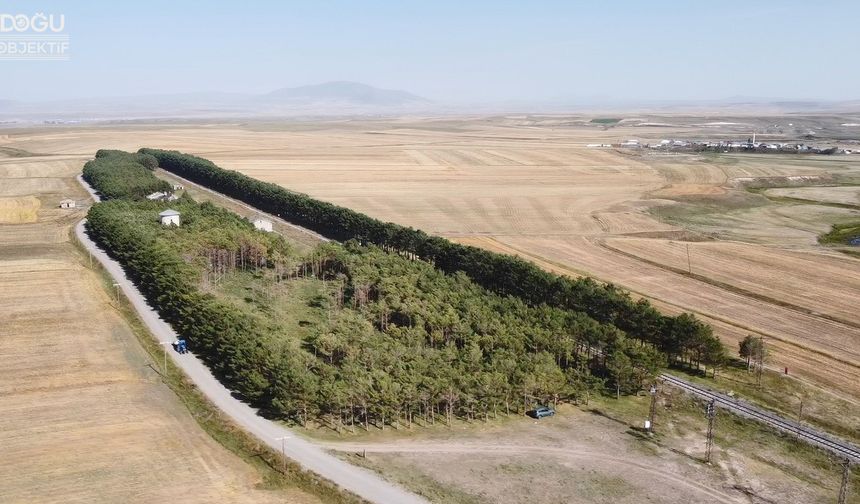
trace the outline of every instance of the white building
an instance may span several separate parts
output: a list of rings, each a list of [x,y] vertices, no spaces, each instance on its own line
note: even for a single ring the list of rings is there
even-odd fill
[[[66,199],[61,200],[59,206],[61,208],[75,208],[76,204],[75,200],[70,199],[66,198]]]
[[[159,214],[161,224],[167,226],[171,225],[180,226],[180,214],[177,210],[167,209]]]
[[[251,219],[252,223],[257,230],[268,232],[272,232],[273,230],[272,221],[261,216],[256,216]]]
[[[179,199],[179,197],[172,193],[160,192],[156,192],[146,196],[147,199],[153,201],[174,201]]]

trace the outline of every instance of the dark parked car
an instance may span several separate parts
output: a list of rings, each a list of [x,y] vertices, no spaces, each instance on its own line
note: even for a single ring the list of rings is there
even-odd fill
[[[536,419],[540,419],[544,417],[552,416],[555,414],[555,410],[547,406],[541,406],[527,412],[528,416]]]

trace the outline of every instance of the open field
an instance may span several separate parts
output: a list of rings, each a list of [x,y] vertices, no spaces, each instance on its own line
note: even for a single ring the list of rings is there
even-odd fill
[[[780,196],[822,202],[852,205],[860,205],[860,187],[854,186],[847,186],[845,187],[811,187],[789,188],[776,188],[767,190],[766,194],[770,196]]]
[[[69,227],[84,216],[84,210],[58,210],[57,202],[67,196],[83,201],[87,196],[74,180],[84,159],[19,157],[0,160],[0,175],[3,191],[33,209],[38,220],[19,219],[27,224],[0,224],[0,447],[0,502],[234,502],[320,502],[313,496],[294,490],[271,491],[260,488],[261,478],[253,468],[214,441],[204,432],[175,395],[166,387],[104,289],[99,276],[83,266],[84,258],[69,241]]]
[[[848,180],[860,172],[860,159],[849,157],[647,155],[586,147],[586,143],[616,142],[627,137],[647,139],[700,135],[731,136],[727,126],[616,127],[590,127],[547,118],[494,118],[461,120],[400,120],[184,125],[124,125],[8,131],[0,145],[47,156],[0,159],[0,176],[11,181],[0,190],[0,197],[15,199],[37,195],[39,222],[14,225],[15,233],[0,233],[0,248],[9,261],[63,258],[71,216],[55,207],[62,196],[76,197],[70,175],[99,148],[163,147],[199,154],[223,166],[383,218],[448,236],[458,241],[523,256],[548,269],[573,275],[588,274],[626,287],[671,314],[690,309],[709,322],[731,348],[748,333],[765,335],[772,352],[770,365],[821,386],[808,386],[807,411],[822,424],[832,420],[835,432],[857,431],[860,408],[860,315],[851,308],[860,288],[860,261],[817,245],[817,237],[834,223],[857,217],[854,209],[795,202],[781,203],[743,189],[738,178],[838,175]],[[708,471],[695,459],[701,451],[703,426],[679,420],[659,445],[640,441],[628,428],[643,418],[647,400],[633,398],[627,406],[597,405],[608,417],[570,408],[538,430],[530,421],[514,419],[454,432],[419,429],[416,437],[387,432],[385,440],[363,435],[337,447],[347,452],[368,448],[368,465],[450,502],[520,502],[532,496],[547,500],[697,502],[832,502],[838,471],[814,454],[802,454],[802,463],[771,441],[749,433],[722,439],[719,465]],[[256,500],[252,476],[203,435],[195,440],[171,435],[187,418],[169,404],[170,395],[141,405],[133,392],[124,391],[138,410],[152,409],[136,433],[136,446],[125,446],[122,435],[113,447],[89,450],[79,467],[98,467],[108,450],[127,449],[132,454],[103,476],[114,492],[130,464],[146,464],[156,472],[174,456],[186,461],[182,467],[210,486],[202,490],[186,482],[180,491],[204,500]],[[92,329],[110,317],[105,296],[76,273],[68,287],[86,296],[71,296],[90,330],[70,345],[54,337],[76,377],[91,359],[106,357],[90,349],[111,333]],[[103,406],[77,391],[75,413],[88,408],[120,427],[138,418]],[[27,449],[46,453],[53,440],[34,445],[17,441],[22,458],[34,458]],[[94,445],[95,433],[78,429],[65,436]],[[147,492],[170,492],[169,485],[146,480]],[[153,451],[139,449],[146,443],[157,443],[164,456],[153,460]],[[115,378],[110,386],[117,391],[138,378]],[[149,388],[160,389],[153,374],[141,371]],[[126,366],[133,352],[111,357]],[[28,500],[22,487],[13,487],[17,500]],[[31,379],[70,380],[74,378],[46,378],[33,371]],[[32,328],[27,343],[44,333]],[[814,198],[832,202],[828,194],[816,193]],[[170,453],[187,442],[184,455]],[[720,387],[741,386],[722,379]],[[785,397],[796,391],[785,382]],[[196,198],[210,198],[192,187]]]
[[[378,432],[347,440],[331,440],[326,443],[352,462],[366,465],[431,497],[434,502],[479,503],[514,503],[523,502],[620,503],[653,502],[669,503],[832,502],[840,473],[835,464],[820,453],[792,445],[753,424],[739,422],[722,412],[718,422],[717,451],[713,467],[701,463],[704,444],[702,406],[675,391],[667,390],[661,398],[655,438],[649,438],[629,425],[638,423],[647,413],[649,397],[632,397],[619,401],[611,399],[593,401],[588,407],[561,406],[557,416],[539,421],[523,418],[508,418],[501,422],[456,424],[453,429],[433,428],[398,432],[382,437]]]
[[[13,130],[1,142],[20,150],[58,155],[89,155],[102,146],[132,150],[144,146],[178,149],[203,156],[218,164],[388,220],[417,227],[464,242],[521,255],[560,272],[589,275],[624,286],[669,311],[691,310],[709,320],[731,348],[748,333],[766,335],[773,349],[770,365],[815,381],[852,399],[860,395],[860,315],[849,310],[860,262],[817,245],[817,237],[834,223],[856,218],[857,210],[813,204],[778,203],[744,190],[740,180],[800,176],[855,180],[860,172],[860,156],[723,155],[665,154],[585,148],[586,144],[616,142],[629,137],[650,141],[666,138],[745,138],[753,127],[767,140],[790,140],[793,131],[811,127],[845,141],[838,125],[850,121],[844,118],[792,118],[794,126],[781,125],[781,118],[628,118],[611,127],[588,123],[591,118],[519,117],[453,119],[401,119],[353,121],[210,124],[118,125],[86,128]],[[684,274],[682,257],[668,240],[690,240],[694,275]],[[784,274],[793,266],[806,268],[802,274]],[[634,246],[635,253],[614,245]]]
[[[0,198],[0,224],[13,224],[33,222],[37,221],[37,215],[41,202],[36,198],[32,196],[14,198]]]

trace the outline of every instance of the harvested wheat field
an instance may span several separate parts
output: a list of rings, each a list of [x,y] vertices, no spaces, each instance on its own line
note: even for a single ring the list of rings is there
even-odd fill
[[[621,285],[672,313],[687,309],[708,320],[732,351],[746,334],[764,335],[772,344],[771,366],[814,381],[850,397],[860,396],[860,312],[851,309],[856,296],[860,261],[818,246],[815,238],[835,223],[858,217],[858,210],[806,202],[779,203],[743,187],[765,180],[771,186],[800,177],[807,183],[860,180],[860,160],[857,156],[717,155],[651,153],[646,149],[587,148],[589,143],[617,143],[630,137],[653,143],[663,138],[745,139],[752,128],[770,132],[769,141],[786,141],[791,133],[770,127],[782,119],[743,117],[717,121],[687,116],[625,119],[610,128],[589,124],[589,118],[537,116],[512,117],[255,122],[239,124],[131,125],[11,131],[4,143],[21,150],[55,155],[59,160],[72,155],[90,156],[99,148],[137,149],[142,146],[176,149],[206,157],[219,165],[385,219],[417,227],[466,243],[520,255],[550,269],[570,274],[586,274]],[[792,118],[796,132],[808,127],[839,128],[841,118]],[[693,274],[683,268],[689,241]]]
[[[5,191],[17,193],[15,202],[29,202],[39,221],[25,224],[9,224],[7,219],[0,227],[0,454],[0,503],[62,502],[103,503],[184,502],[284,502],[317,502],[316,498],[297,492],[288,494],[257,489],[259,477],[250,466],[215,442],[197,424],[177,397],[163,384],[124,319],[114,310],[97,274],[84,267],[82,256],[69,241],[69,226],[84,216],[84,209],[59,211],[53,203],[68,195],[84,201],[87,194],[73,181],[84,159],[20,158],[0,161]]]
[[[853,186],[845,187],[810,187],[770,189],[766,191],[766,195],[781,196],[806,200],[833,203],[851,205],[860,205],[860,188]]]
[[[0,224],[14,224],[35,222],[37,219],[37,215],[41,202],[36,198],[32,196],[26,196],[14,198],[0,198]]]

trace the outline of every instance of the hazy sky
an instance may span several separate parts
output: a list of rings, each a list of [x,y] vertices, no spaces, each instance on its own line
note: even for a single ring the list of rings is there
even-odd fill
[[[2,0],[0,14],[64,13],[71,52],[71,61],[0,61],[0,99],[36,100],[199,91],[255,92],[332,80],[352,80],[388,88],[404,89],[439,101],[474,102],[512,100],[533,101],[600,98],[618,100],[700,99],[746,96],[800,99],[860,99],[860,28],[860,1],[590,1],[494,1],[441,0],[373,2],[369,1],[290,1],[198,2],[176,0],[55,2]]]

